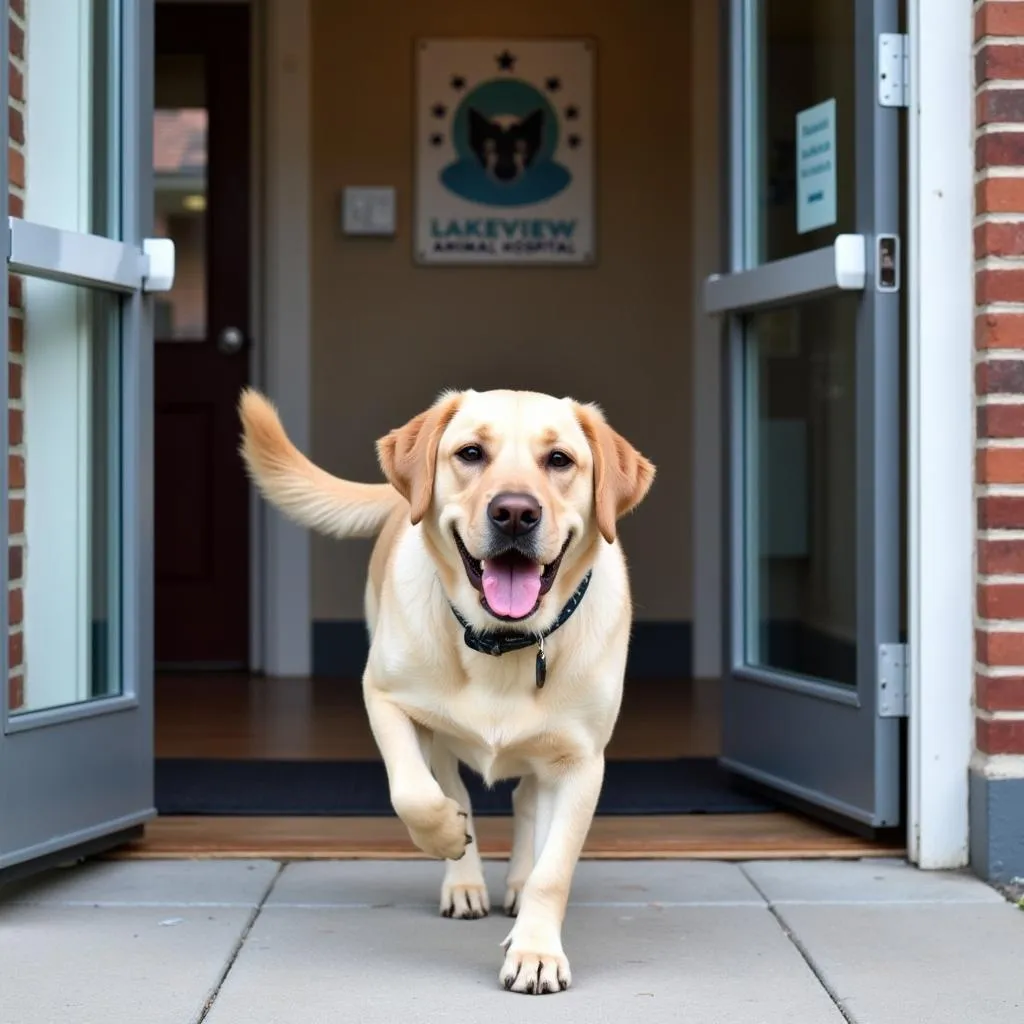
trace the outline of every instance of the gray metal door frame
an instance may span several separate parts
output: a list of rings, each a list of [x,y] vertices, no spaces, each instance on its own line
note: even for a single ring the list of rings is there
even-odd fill
[[[109,843],[153,816],[152,560],[153,556],[152,387],[152,302],[145,293],[169,288],[173,272],[173,247],[145,238],[152,231],[153,0],[122,0],[111,4],[110,60],[120,63],[120,80],[108,109],[116,129],[110,134],[117,157],[109,193],[120,210],[115,238],[64,231],[12,217],[0,219],[0,241],[7,258],[6,271],[99,289],[118,296],[120,336],[120,509],[120,638],[121,692],[116,696],[14,715],[9,707],[6,682],[0,689],[0,875],[21,869],[59,853]],[[0,75],[0,134],[8,134],[8,75]],[[0,195],[8,192],[7,145],[0,154]],[[0,53],[8,53],[8,16],[0,18]],[[0,622],[8,622],[8,587],[0,587]],[[0,680],[8,679],[7,644],[0,645]],[[0,450],[8,449],[7,415],[0,417]],[[7,498],[0,503],[0,536],[7,535]],[[7,495],[7,459],[0,460],[0,491]],[[2,374],[2,392],[6,399],[7,375]],[[6,342],[7,316],[0,321]],[[45,458],[45,452],[32,452],[30,458]]]
[[[899,32],[899,0],[856,0],[855,48],[856,234],[838,237],[835,244],[800,256],[759,265],[750,243],[758,210],[749,169],[756,166],[755,100],[761,87],[759,76],[761,0],[725,0],[727,50],[729,223],[729,272],[707,279],[704,309],[723,316],[724,367],[728,471],[726,475],[725,627],[722,764],[727,768],[804,804],[869,829],[899,825],[901,808],[901,724],[898,716],[881,715],[879,659],[883,645],[898,645],[900,621],[900,294],[876,288],[875,246],[880,235],[899,233],[900,197],[899,154],[900,110],[879,103],[877,73],[879,34]],[[808,299],[846,291],[859,292],[856,328],[856,507],[857,578],[856,687],[841,687],[819,680],[751,666],[745,661],[744,504],[744,316],[757,309],[797,305]]]

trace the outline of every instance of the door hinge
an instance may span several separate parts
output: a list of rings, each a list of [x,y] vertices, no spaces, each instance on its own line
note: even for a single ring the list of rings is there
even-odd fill
[[[878,103],[884,107],[905,108],[909,106],[909,88],[910,84],[909,63],[909,35],[897,33],[881,33],[878,38],[877,80],[878,84]]]
[[[877,690],[877,700],[878,716],[884,718],[898,718],[907,717],[909,710],[908,679],[908,664],[909,652],[906,644],[881,644],[878,651]]]

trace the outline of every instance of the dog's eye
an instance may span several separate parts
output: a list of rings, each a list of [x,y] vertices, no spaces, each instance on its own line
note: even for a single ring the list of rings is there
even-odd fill
[[[457,451],[456,456],[462,461],[466,463],[475,463],[479,462],[483,459],[484,455],[482,448],[476,445],[467,445]]]
[[[548,467],[556,469],[562,469],[567,468],[573,465],[573,461],[569,455],[559,450],[555,450],[548,454],[547,463]]]

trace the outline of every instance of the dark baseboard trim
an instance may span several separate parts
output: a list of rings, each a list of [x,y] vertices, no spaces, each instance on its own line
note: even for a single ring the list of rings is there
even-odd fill
[[[856,646],[799,623],[779,621],[769,623],[765,633],[769,663],[801,673],[835,679],[856,679]],[[643,620],[634,622],[626,673],[629,679],[692,678],[692,623],[688,621],[660,621]],[[312,663],[314,676],[361,678],[368,652],[368,636],[363,620],[314,620],[312,628]]]
[[[690,621],[639,621],[634,624],[627,665],[627,679],[688,678],[692,675],[692,627]],[[368,652],[368,637],[365,622],[349,620],[314,620],[312,628],[312,666],[314,676],[349,678],[361,678]]]
[[[972,870],[986,882],[1007,883],[1016,878],[1024,877],[1024,779],[991,779],[976,771],[970,772],[969,807],[970,862]]]

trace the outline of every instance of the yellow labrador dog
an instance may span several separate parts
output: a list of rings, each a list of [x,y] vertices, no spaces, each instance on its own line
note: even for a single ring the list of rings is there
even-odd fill
[[[242,451],[252,478],[268,500],[296,522],[333,537],[379,537],[372,554],[365,600],[371,640],[362,688],[370,723],[386,767],[393,806],[420,851],[447,861],[440,908],[445,917],[480,918],[490,910],[466,787],[458,774],[461,760],[489,783],[515,777],[513,846],[503,907],[516,921],[505,941],[500,983],[515,992],[546,993],[568,989],[572,977],[560,936],[574,871],[593,817],[603,779],[605,751],[620,709],[632,611],[626,564],[617,537],[617,520],[641,502],[653,482],[655,467],[609,426],[598,407],[536,393],[507,391],[444,393],[432,407],[378,441],[378,456],[387,483],[363,484],[338,479],[314,465],[291,444],[271,403],[251,389],[241,396]]]

